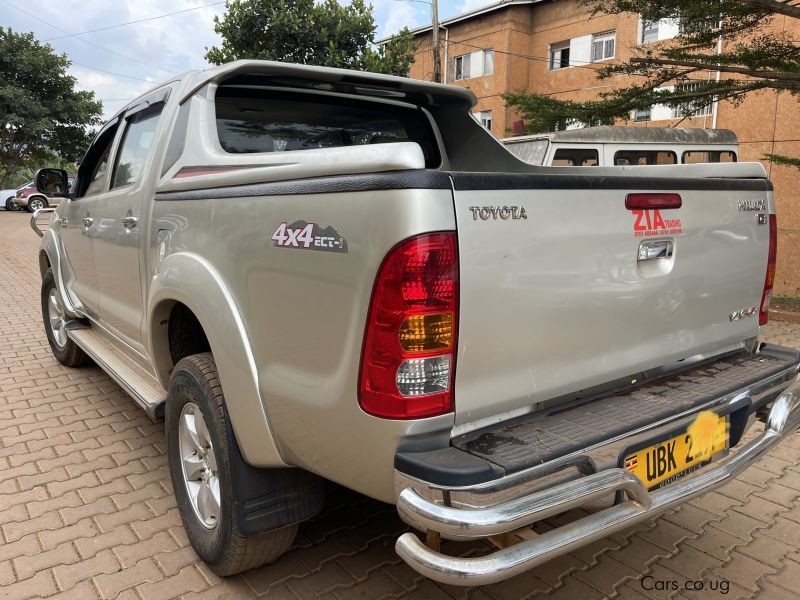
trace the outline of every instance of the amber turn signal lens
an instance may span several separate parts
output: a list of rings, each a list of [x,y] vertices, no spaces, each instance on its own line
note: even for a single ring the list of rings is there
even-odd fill
[[[407,318],[401,325],[398,336],[401,347],[407,352],[419,352],[444,349],[451,347],[453,339],[453,313],[442,313],[423,315],[414,315]]]

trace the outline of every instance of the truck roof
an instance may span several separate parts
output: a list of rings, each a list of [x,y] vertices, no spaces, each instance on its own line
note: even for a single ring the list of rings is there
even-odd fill
[[[738,144],[737,135],[730,129],[682,128],[621,126],[597,126],[592,127],[529,135],[509,137],[502,140],[506,144],[545,139],[552,142],[587,143],[652,143],[675,144]]]

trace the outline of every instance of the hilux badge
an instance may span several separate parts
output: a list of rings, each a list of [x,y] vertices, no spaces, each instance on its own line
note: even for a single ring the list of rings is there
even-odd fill
[[[765,199],[741,199],[737,201],[737,205],[738,211],[749,211],[753,212],[762,211],[767,211]]]

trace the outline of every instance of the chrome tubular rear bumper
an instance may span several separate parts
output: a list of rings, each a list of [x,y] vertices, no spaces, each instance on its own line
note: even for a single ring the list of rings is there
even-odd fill
[[[626,500],[550,531],[478,558],[451,557],[429,548],[413,533],[405,533],[396,541],[396,552],[413,569],[429,578],[446,584],[468,586],[489,584],[507,579],[584,545],[629,527],[720,486],[754,463],[785,437],[800,428],[800,376],[774,400],[763,431],[753,440],[738,447],[728,456],[663,488],[649,492],[635,476],[621,468],[611,468],[485,508],[461,508],[440,504],[424,498],[410,486],[402,490],[397,499],[398,510],[403,520],[419,529],[437,532],[446,537],[461,539],[475,539],[508,532],[616,492],[625,492]]]

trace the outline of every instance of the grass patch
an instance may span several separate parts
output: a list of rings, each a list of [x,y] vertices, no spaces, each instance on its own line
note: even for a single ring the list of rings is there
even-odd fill
[[[776,308],[781,308],[791,310],[796,310],[800,311],[800,296],[773,296],[772,298],[771,305]]]

